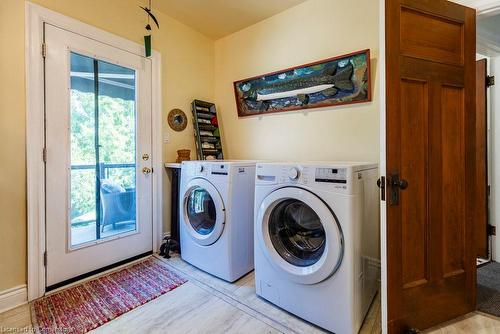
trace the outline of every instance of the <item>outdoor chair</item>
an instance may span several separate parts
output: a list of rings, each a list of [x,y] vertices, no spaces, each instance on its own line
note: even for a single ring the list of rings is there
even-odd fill
[[[131,189],[126,189],[111,180],[102,180],[100,189],[102,209],[101,232],[104,231],[105,226],[110,225],[114,228],[116,223],[135,222],[136,218],[136,193],[135,188]]]

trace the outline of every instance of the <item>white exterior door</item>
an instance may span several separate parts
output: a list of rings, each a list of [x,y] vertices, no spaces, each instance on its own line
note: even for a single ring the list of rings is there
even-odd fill
[[[46,131],[46,246],[47,253],[46,285],[51,286],[121,261],[152,251],[153,239],[152,235],[151,78],[151,60],[45,23],[45,42],[47,49],[45,61]]]

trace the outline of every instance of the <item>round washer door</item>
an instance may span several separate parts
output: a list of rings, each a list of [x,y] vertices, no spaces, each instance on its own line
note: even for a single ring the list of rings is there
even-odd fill
[[[344,245],[342,232],[338,221],[335,215],[327,205],[317,196],[306,190],[293,187],[286,187],[277,190],[268,195],[261,204],[257,215],[256,228],[256,237],[265,255],[274,268],[292,281],[303,284],[316,284],[333,275],[338,269],[342,261]]]
[[[183,198],[183,206],[184,224],[187,232],[198,244],[206,246],[210,245],[216,242],[223,232],[225,221],[225,210],[223,201],[217,189],[207,180],[198,178],[190,181],[187,186]]]

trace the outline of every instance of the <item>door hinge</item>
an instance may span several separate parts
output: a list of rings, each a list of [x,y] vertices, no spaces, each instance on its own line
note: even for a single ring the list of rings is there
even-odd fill
[[[42,43],[41,48],[41,53],[43,58],[46,58],[47,52],[47,48],[46,43]]]
[[[496,226],[495,226],[488,224],[487,227],[487,232],[488,236],[496,236]]]
[[[490,87],[494,85],[495,85],[495,76],[487,76],[486,79],[486,87]]]
[[[47,252],[45,251],[43,255],[43,260],[44,266],[47,266],[48,261],[47,258]]]
[[[47,149],[45,148],[43,148],[42,153],[43,162],[46,163],[47,161]]]

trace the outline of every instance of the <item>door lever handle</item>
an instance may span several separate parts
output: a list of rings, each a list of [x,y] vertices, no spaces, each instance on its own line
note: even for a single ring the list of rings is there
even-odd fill
[[[405,180],[400,178],[398,174],[394,174],[389,177],[390,193],[390,205],[394,206],[399,204],[399,196],[400,198],[399,191],[402,190],[407,189],[409,183]]]
[[[400,178],[396,175],[391,178],[391,186],[393,187],[397,187],[402,190],[406,189],[408,187],[408,183],[407,181],[403,179],[398,179]]]

